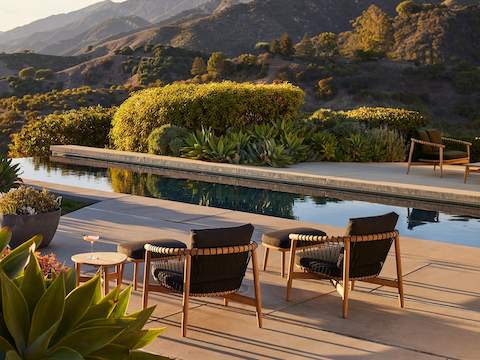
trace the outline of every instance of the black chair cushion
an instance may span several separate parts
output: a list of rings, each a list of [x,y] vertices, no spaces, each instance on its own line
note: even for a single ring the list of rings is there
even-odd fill
[[[289,237],[290,234],[300,234],[318,236],[324,236],[327,234],[321,230],[305,227],[301,227],[297,228],[293,228],[275,231],[263,234],[262,237],[262,242],[271,246],[278,247],[276,248],[286,249],[290,248],[291,244]],[[298,246],[304,245],[301,242],[297,242]]]
[[[182,242],[177,240],[171,239],[159,239],[159,240],[144,242],[146,243],[129,243],[121,244],[117,246],[117,252],[124,254],[129,258],[136,260],[141,260],[145,258],[145,254],[144,245],[148,243],[152,245],[161,247],[178,248],[186,248],[186,245]],[[163,255],[159,254],[152,253],[152,257],[163,257]]]
[[[166,288],[176,292],[183,292],[184,270],[184,260],[179,260],[175,259],[173,260],[163,261],[155,263],[152,271],[154,279],[161,285]],[[237,290],[241,284],[241,280],[239,284],[238,278],[233,278],[229,279],[225,279],[220,281],[196,283],[191,281],[190,292],[192,294],[207,294],[229,292]]]
[[[300,266],[308,271],[325,275],[334,278],[338,278],[342,277],[342,268],[338,266],[338,261],[343,251],[343,244],[336,244],[334,245],[325,245],[320,247],[297,252],[295,259],[296,265]]]
[[[244,253],[219,255],[195,256],[192,257],[191,271],[190,292],[193,294],[204,294],[235,291],[240,288],[249,260],[249,251]],[[210,248],[249,245],[253,234],[254,228],[250,223],[239,227],[212,229],[192,230],[191,235],[191,244],[192,248]],[[179,291],[183,291],[183,268],[180,261],[175,266],[171,266],[171,261],[159,261],[155,266],[153,272],[154,277],[162,285],[173,290]]]
[[[356,278],[374,276],[379,274],[382,268],[391,246],[393,239],[360,242],[351,242],[350,267],[350,278]],[[392,212],[387,214],[379,216],[350,219],[347,231],[347,235],[368,235],[389,232],[394,232],[399,217],[397,213]],[[339,266],[343,266],[343,261],[339,261]]]
[[[427,132],[431,142],[439,144],[443,144],[442,135],[440,131],[436,129],[428,129]]]
[[[450,160],[466,158],[468,157],[468,153],[464,151],[456,150],[445,150],[444,153],[444,160]],[[438,149],[434,152],[423,152],[419,155],[419,159],[422,160],[422,159],[429,160],[435,160],[439,161],[439,153]]]

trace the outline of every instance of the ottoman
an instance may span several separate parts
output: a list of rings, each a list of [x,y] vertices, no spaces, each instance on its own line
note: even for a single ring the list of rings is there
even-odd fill
[[[150,241],[143,243],[138,242],[121,244],[117,246],[117,252],[121,253],[126,255],[128,261],[134,264],[134,279],[133,277],[134,289],[137,290],[138,288],[138,270],[139,264],[144,263],[145,259],[145,252],[144,248],[145,244],[150,244],[156,246],[162,247],[181,248],[187,248],[186,244],[180,241],[173,239],[160,239],[158,240]],[[163,256],[157,253],[154,257],[159,258]]]
[[[265,272],[267,265],[270,248],[271,249],[281,252],[281,276],[285,278],[286,253],[290,251],[291,244],[291,240],[289,238],[289,234],[300,234],[318,236],[324,236],[327,234],[325,232],[317,229],[306,227],[300,227],[296,228],[292,228],[275,231],[263,234],[262,237],[262,246],[265,247],[265,252],[263,265],[263,269]],[[299,243],[299,248],[301,245]]]

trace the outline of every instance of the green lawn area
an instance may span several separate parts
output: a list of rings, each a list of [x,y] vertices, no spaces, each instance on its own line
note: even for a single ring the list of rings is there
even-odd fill
[[[62,216],[80,209],[87,206],[91,205],[93,203],[90,201],[80,201],[66,198],[62,198]]]

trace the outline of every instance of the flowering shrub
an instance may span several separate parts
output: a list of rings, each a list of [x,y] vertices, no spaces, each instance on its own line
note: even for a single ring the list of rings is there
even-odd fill
[[[61,205],[61,198],[49,193],[46,189],[40,191],[30,187],[22,186],[16,189],[12,189],[0,197],[0,214],[7,215],[32,215],[54,211],[60,209]]]
[[[51,278],[53,274],[58,274],[64,272],[66,273],[69,269],[66,265],[58,261],[56,255],[52,253],[43,255],[39,252],[35,252],[35,256],[37,259],[40,266],[42,272],[45,277]],[[0,259],[2,259],[9,255],[11,252],[10,248],[6,247],[0,255]]]
[[[40,252],[36,252],[35,255],[38,261],[43,274],[47,277],[51,277],[54,274],[58,274],[63,272],[67,272],[69,268],[62,263],[58,261],[56,255],[52,253],[44,255],[43,256]]]

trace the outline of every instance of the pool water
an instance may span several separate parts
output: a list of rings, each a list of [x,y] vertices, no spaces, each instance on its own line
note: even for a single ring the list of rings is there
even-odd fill
[[[247,212],[341,227],[346,225],[349,218],[376,215],[394,211],[400,215],[398,229],[402,235],[423,239],[480,247],[480,209],[468,211],[468,216],[454,211],[446,211],[439,205],[440,212],[432,203],[427,208],[421,203],[410,202],[407,208],[404,203],[390,199],[386,204],[382,201],[364,201],[362,197],[350,193],[344,199],[329,196],[327,191],[317,196],[258,188],[224,184],[182,178],[157,174],[162,171],[158,169],[154,173],[146,168],[131,169],[127,165],[107,164],[92,166],[76,165],[82,161],[71,160],[74,164],[42,159],[24,158],[14,160],[20,164],[23,172],[22,178],[105,191],[124,193]]]

